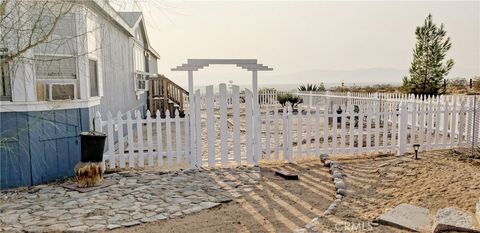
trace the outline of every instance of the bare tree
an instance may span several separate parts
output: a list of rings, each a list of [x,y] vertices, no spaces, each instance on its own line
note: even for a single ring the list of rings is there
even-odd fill
[[[3,49],[4,55],[0,65],[11,62],[21,57],[29,50],[39,45],[48,41],[61,19],[70,12],[75,4],[75,1],[49,0],[34,1],[28,0],[3,0],[0,6],[0,30],[1,34],[0,39],[0,48]]]

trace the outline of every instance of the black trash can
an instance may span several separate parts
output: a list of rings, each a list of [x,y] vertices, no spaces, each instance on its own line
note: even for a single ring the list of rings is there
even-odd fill
[[[81,149],[81,162],[101,162],[103,159],[103,155],[106,137],[107,137],[106,134],[99,132],[93,131],[89,131],[91,132],[84,132],[80,133]]]

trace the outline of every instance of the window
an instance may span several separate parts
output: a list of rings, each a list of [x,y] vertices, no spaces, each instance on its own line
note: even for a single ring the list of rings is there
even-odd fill
[[[11,99],[11,83],[9,69],[9,65],[8,63],[4,63],[4,60],[2,56],[0,56],[0,65],[1,63],[0,69],[0,73],[1,77],[0,78],[0,100],[5,100],[10,101]]]
[[[89,59],[89,71],[90,89],[90,97],[100,96],[99,95],[99,90],[98,71],[98,65],[97,61]]]
[[[37,79],[76,79],[76,58],[68,56],[55,56],[39,55],[35,55],[35,61],[36,73]]]
[[[144,51],[140,46],[136,45],[134,47],[134,64],[135,70],[140,71],[146,71],[145,58]]]
[[[146,75],[145,75],[139,73],[135,73],[135,87],[136,91],[146,91]]]
[[[69,55],[53,55],[35,54],[35,67],[37,91],[37,101],[45,101],[67,99],[76,99],[78,95],[77,88],[72,88],[71,84],[74,86],[78,85],[77,75],[76,58]],[[54,85],[65,85],[69,83],[69,86],[51,86]]]

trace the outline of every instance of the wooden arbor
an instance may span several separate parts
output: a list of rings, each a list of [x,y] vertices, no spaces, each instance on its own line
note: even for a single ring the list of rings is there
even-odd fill
[[[257,59],[188,59],[186,63],[171,69],[173,71],[188,71],[188,83],[189,101],[190,123],[190,129],[196,128],[195,123],[195,118],[193,113],[195,112],[194,98],[192,98],[194,93],[193,76],[193,72],[209,66],[209,65],[220,64],[226,64],[235,65],[240,68],[245,69],[252,72],[252,88],[254,108],[254,117],[257,118],[261,115],[259,113],[258,88],[258,71],[270,71],[274,69],[262,64],[258,64]],[[195,139],[194,130],[191,130],[190,139],[191,144],[190,153],[196,153],[194,149],[195,145]],[[256,129],[256,123],[253,124],[253,129]]]

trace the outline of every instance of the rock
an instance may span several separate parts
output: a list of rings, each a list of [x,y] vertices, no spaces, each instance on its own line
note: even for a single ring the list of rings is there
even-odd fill
[[[336,162],[332,161],[330,165],[330,169],[331,171],[336,169],[340,169],[340,165]]]
[[[68,227],[68,225],[66,224],[55,224],[50,226],[47,228],[51,231],[65,231]]]
[[[87,231],[88,227],[89,226],[81,225],[83,226],[78,226],[70,228],[66,231],[70,232],[83,232]]]
[[[99,224],[97,224],[89,228],[89,231],[98,231],[104,229],[105,229],[105,225]]]
[[[329,156],[328,154],[321,154],[320,157],[321,162],[325,163],[325,160],[326,162]]]
[[[227,203],[232,201],[232,198],[230,198],[226,196],[218,196],[220,197],[216,197],[216,202],[221,203]]]
[[[462,210],[452,207],[447,208],[439,209],[435,216],[435,220],[433,228],[433,232],[454,231],[478,232],[480,232],[479,228],[475,226],[474,216],[470,213],[464,212]]]
[[[142,209],[150,211],[153,211],[157,209],[159,207],[156,205],[146,205],[148,206],[144,206]]]
[[[340,182],[335,182],[335,187],[337,190],[340,189],[346,189],[346,185],[345,184],[343,181],[338,181]]]
[[[206,208],[210,208],[220,205],[220,203],[208,202],[201,202],[200,205]]]
[[[332,162],[331,160],[327,160],[324,162],[324,166],[326,167],[330,167],[330,166]]]
[[[346,190],[344,189],[337,189],[336,193],[343,196],[346,196]]]
[[[135,221],[126,222],[122,224],[122,226],[129,227],[137,225],[141,223],[141,222],[137,220],[133,220]]]
[[[42,217],[57,218],[67,212],[63,210],[54,210],[52,211],[47,212],[41,216],[44,216]]]
[[[334,178],[333,181],[335,183],[339,182],[343,182],[343,179],[341,178]]]
[[[336,203],[332,203],[328,208],[327,210],[330,210],[332,212],[337,208],[337,204]]]
[[[415,231],[423,232],[431,230],[432,220],[430,213],[430,210],[412,205],[404,203],[397,206],[386,213],[377,218],[377,222],[381,224],[393,226]]]
[[[335,179],[343,179],[343,177],[342,173],[341,173],[337,171],[335,172],[334,172],[332,176],[334,180]]]
[[[111,230],[121,227],[121,225],[112,224],[108,224],[110,225],[107,225],[107,229],[110,230]]]

